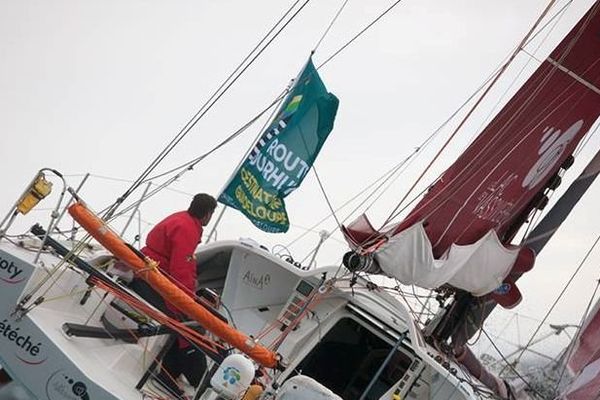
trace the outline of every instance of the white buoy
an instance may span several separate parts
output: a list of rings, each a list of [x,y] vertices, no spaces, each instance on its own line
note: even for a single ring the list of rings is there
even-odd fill
[[[227,400],[236,400],[241,398],[249,387],[254,377],[255,373],[254,365],[250,359],[240,354],[234,354],[225,358],[211,379],[210,383],[214,391]]]

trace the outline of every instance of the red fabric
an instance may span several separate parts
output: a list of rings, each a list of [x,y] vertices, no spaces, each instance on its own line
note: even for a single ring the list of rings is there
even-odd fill
[[[573,351],[568,363],[569,368],[576,374],[580,373],[585,367],[599,360],[600,360],[600,301],[598,301],[588,316],[575,342]],[[598,380],[600,381],[600,376]]]
[[[424,219],[427,223],[426,230],[436,258],[441,257],[452,244],[467,245],[476,242],[493,228],[504,243],[508,243],[534,206],[532,202],[577,146],[579,142],[592,126],[600,114],[600,95],[572,77],[572,72],[595,87],[600,86],[600,42],[597,35],[600,30],[600,12],[595,4],[593,9],[585,16],[552,53],[550,57],[571,72],[568,74],[559,69],[547,59],[455,162],[441,177],[402,222],[391,233],[397,233]]]
[[[196,248],[200,242],[203,230],[201,222],[186,211],[182,211],[170,215],[155,226],[147,236],[146,245],[142,250],[144,254],[159,262],[160,269],[177,285],[191,294],[195,294],[197,273],[194,255]],[[173,307],[169,304],[169,308]]]

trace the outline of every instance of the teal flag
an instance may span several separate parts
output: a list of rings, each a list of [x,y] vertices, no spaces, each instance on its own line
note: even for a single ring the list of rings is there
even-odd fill
[[[320,150],[332,129],[339,101],[333,94],[328,93],[310,58],[305,67],[297,78],[293,87],[270,124],[219,197],[218,201],[238,210],[248,217],[254,225],[266,232],[286,232],[289,228],[289,220],[283,199],[299,186],[310,169]]]

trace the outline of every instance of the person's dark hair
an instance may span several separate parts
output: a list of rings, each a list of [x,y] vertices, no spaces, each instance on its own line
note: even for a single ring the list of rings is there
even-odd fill
[[[200,193],[195,195],[187,211],[193,216],[199,219],[202,218],[209,213],[215,210],[217,203],[214,197],[210,195],[204,193]]]

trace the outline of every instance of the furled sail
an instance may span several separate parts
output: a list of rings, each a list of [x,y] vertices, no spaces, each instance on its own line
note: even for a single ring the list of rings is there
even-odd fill
[[[377,253],[378,263],[386,274],[395,277],[403,282],[412,282],[420,287],[435,288],[447,283],[468,291],[476,295],[483,295],[496,289],[502,282],[506,275],[506,265],[512,265],[518,254],[518,248],[511,249],[504,247],[493,230],[474,243],[467,245],[461,245],[453,244],[445,255],[438,259],[434,259],[430,241],[422,223],[417,223],[392,237]],[[486,269],[479,268],[486,264]]]
[[[414,264],[414,254],[406,251],[407,245],[400,245],[400,234],[417,224],[422,224],[433,259],[441,262],[435,268],[441,276],[449,274],[444,270],[455,266],[448,262],[457,246],[472,246],[491,235],[497,235],[499,246],[472,247],[473,253],[465,256],[473,261],[464,263],[465,273],[480,269],[482,281],[474,288],[449,279],[445,281],[478,296],[491,292],[499,274],[504,278],[509,274],[515,263],[519,249],[511,248],[508,244],[529,214],[538,204],[545,190],[551,183],[600,114],[600,38],[597,33],[600,29],[599,6],[595,4],[467,149],[445,172],[403,221],[385,232],[378,232],[372,228],[364,216],[343,230],[349,243],[360,252],[367,248],[373,263],[369,270],[386,272],[397,269],[392,275],[408,285],[420,282],[400,278],[409,274],[398,270],[420,268]],[[493,276],[485,272],[489,264],[480,262],[486,259],[498,259],[497,263],[493,263]],[[531,265],[520,265],[521,270],[530,270],[534,258],[528,256]],[[403,249],[403,254],[396,254],[393,248]],[[503,257],[508,251],[513,257]]]

